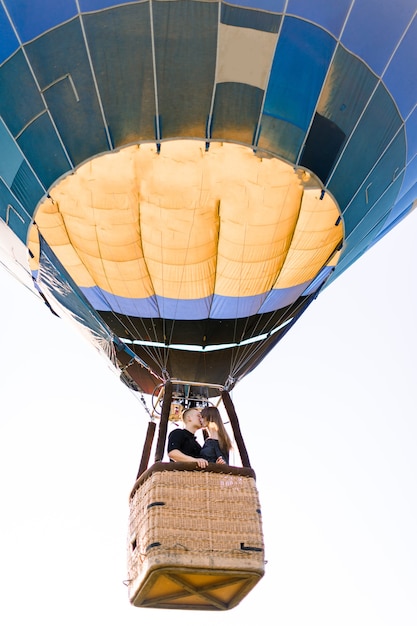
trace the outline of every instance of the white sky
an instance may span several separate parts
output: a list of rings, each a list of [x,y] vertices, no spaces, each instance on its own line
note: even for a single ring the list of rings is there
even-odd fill
[[[417,622],[417,414],[416,407],[417,339],[416,321],[417,211],[322,293],[287,336],[254,372],[236,387],[233,397],[257,480],[262,508],[267,561],[265,577],[236,609],[222,613],[131,608],[123,581],[126,577],[126,542],[129,492],[135,480],[148,420],[137,395],[122,385],[99,356],[64,320],[53,317],[42,303],[1,268],[1,366],[0,468],[1,482],[0,545],[0,624],[18,626],[32,622],[47,626],[85,624],[128,626],[147,622],[177,626],[224,624],[239,626],[259,622],[284,626],[414,626]]]

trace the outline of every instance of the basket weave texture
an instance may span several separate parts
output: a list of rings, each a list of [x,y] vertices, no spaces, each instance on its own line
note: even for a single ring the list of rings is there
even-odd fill
[[[238,572],[242,570],[262,576],[264,572],[264,550],[259,499],[254,477],[237,473],[203,471],[175,471],[154,471],[132,491],[130,501],[128,549],[129,596],[134,596],[149,571],[158,567],[175,566]]]

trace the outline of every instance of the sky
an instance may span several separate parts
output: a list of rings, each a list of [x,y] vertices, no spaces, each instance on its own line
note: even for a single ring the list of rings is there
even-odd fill
[[[417,622],[417,422],[416,399],[417,351],[417,212],[413,213],[321,294],[294,327],[253,373],[240,382],[232,394],[260,495],[267,562],[263,579],[236,608],[222,613],[134,608],[129,604],[125,585],[128,497],[137,473],[148,420],[139,396],[120,383],[106,362],[67,321],[54,317],[41,301],[0,266],[1,311],[0,522],[0,624],[19,626],[37,621],[44,626],[69,625],[131,626],[145,624],[180,626],[223,624],[238,626],[258,622],[283,626],[414,626]]]

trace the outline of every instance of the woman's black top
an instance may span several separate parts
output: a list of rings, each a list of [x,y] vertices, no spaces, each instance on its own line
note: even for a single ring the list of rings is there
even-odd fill
[[[217,458],[222,457],[227,464],[229,463],[229,453],[221,450],[219,443],[217,439],[207,438],[205,441],[200,453],[201,458],[203,458],[212,463],[216,463]]]

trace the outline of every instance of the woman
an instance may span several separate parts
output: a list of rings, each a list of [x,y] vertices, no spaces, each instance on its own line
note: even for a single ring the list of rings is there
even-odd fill
[[[229,454],[232,447],[232,442],[224,426],[219,410],[213,406],[206,406],[201,410],[202,425],[208,435],[200,452],[200,456],[210,462],[214,463],[229,464]]]

